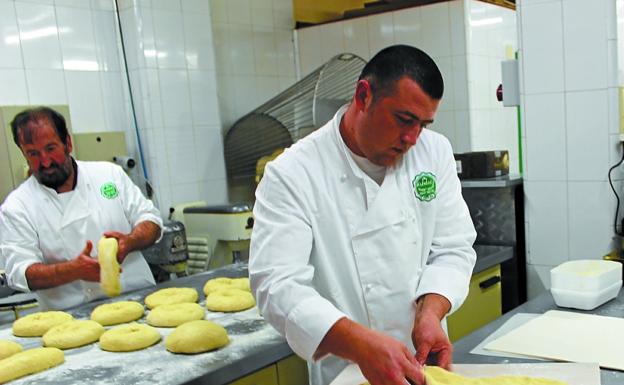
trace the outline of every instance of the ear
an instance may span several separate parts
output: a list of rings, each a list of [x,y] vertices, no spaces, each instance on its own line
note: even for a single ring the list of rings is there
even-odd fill
[[[366,110],[370,105],[372,101],[372,90],[369,81],[364,79],[362,79],[357,82],[354,98],[355,104],[358,110]]]
[[[66,149],[68,154],[72,152],[73,148],[72,139],[70,134],[68,133],[66,138],[67,142],[66,145]]]

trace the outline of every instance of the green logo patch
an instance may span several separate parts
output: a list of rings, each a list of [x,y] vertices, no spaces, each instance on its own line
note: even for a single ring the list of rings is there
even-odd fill
[[[414,193],[417,198],[422,201],[428,202],[432,200],[436,197],[436,177],[433,173],[427,172],[423,172],[414,177],[412,184],[414,189]]]
[[[101,194],[104,198],[111,199],[117,198],[119,194],[118,191],[117,186],[112,182],[107,182],[102,185],[100,189]]]

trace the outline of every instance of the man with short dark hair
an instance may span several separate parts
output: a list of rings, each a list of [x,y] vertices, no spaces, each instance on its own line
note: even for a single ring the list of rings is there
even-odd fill
[[[99,286],[100,268],[96,257],[92,255],[94,245],[102,236],[116,238],[119,248],[117,257],[122,267],[121,282],[123,292],[155,284],[151,271],[139,251],[153,244],[161,235],[162,222],[158,210],[141,193],[119,166],[106,162],[78,162],[71,157],[72,141],[62,115],[48,107],[40,107],[20,112],[11,123],[13,138],[27,161],[31,176],[7,197],[0,208],[0,258],[4,260],[8,284],[18,291],[36,291],[41,309],[63,309],[105,296]]]
[[[284,335],[294,351],[309,362],[311,385],[327,385],[350,361],[356,363],[372,385],[404,385],[407,379],[419,385],[424,383],[422,366],[429,359],[446,368],[451,368],[452,346],[444,330],[446,315],[458,308],[465,299],[476,256],[472,247],[476,234],[463,198],[451,146],[446,138],[424,127],[433,122],[443,91],[442,76],[432,59],[419,49],[407,46],[391,46],[379,52],[363,69],[351,103],[340,109],[330,122],[294,145],[266,167],[265,174],[257,189],[249,268],[251,283],[263,316]]]

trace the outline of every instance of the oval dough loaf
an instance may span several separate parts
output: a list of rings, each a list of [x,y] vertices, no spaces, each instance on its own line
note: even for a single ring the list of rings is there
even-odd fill
[[[15,342],[6,340],[0,340],[0,360],[1,360],[19,352],[23,351],[23,349],[21,345]]]
[[[149,313],[146,319],[148,324],[157,327],[175,327],[189,321],[200,320],[204,318],[205,310],[198,303],[180,303],[176,304],[162,305],[155,308]]]
[[[74,320],[55,326],[45,333],[42,338],[44,347],[53,347],[61,349],[70,349],[86,345],[97,341],[105,331],[104,327],[100,324],[91,320]]]
[[[503,376],[479,378],[470,378],[461,376],[436,366],[425,366],[424,372],[427,385],[447,385],[451,384],[470,385],[567,385],[560,381],[536,377],[516,376]]]
[[[166,349],[174,353],[180,353],[191,354],[200,353],[216,349],[225,346],[229,343],[229,339],[226,330],[221,326],[213,322],[205,320],[198,320],[185,323],[177,327],[166,339]]]
[[[199,297],[197,290],[190,288],[167,288],[156,291],[145,298],[145,303],[150,310],[158,306],[162,305],[180,303],[196,303]]]
[[[139,350],[149,347],[160,341],[161,337],[158,331],[152,327],[147,325],[135,323],[132,323],[114,328],[105,332],[100,338],[100,349],[113,352],[125,352]]]
[[[14,335],[20,337],[40,337],[53,327],[62,323],[73,320],[73,316],[65,312],[59,311],[48,311],[44,312],[37,312],[18,319],[13,323],[12,330]]]
[[[118,241],[114,238],[108,238],[102,237],[98,243],[98,260],[100,267],[100,285],[103,292],[110,297],[118,296],[121,292],[120,271],[120,266],[117,259],[118,247]]]
[[[206,296],[215,291],[222,289],[231,288],[235,288],[247,291],[251,291],[249,280],[249,278],[234,278],[221,277],[208,280],[204,286],[203,291]]]
[[[4,383],[24,376],[40,372],[58,365],[64,362],[64,353],[60,350],[55,348],[42,347],[27,350],[13,355],[0,361],[0,383]]]
[[[255,300],[250,292],[243,290],[231,288],[233,289],[224,289],[218,290],[208,295],[206,299],[206,306],[208,310],[222,312],[232,312],[241,311],[255,306]]]
[[[140,319],[144,313],[144,308],[142,304],[134,301],[121,301],[112,303],[103,304],[96,307],[91,314],[91,319],[99,323],[104,326],[116,325],[133,321]]]

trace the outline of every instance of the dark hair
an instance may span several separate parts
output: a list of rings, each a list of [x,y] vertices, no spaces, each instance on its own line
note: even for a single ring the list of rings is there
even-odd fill
[[[394,45],[383,49],[376,54],[365,66],[360,75],[359,80],[365,79],[369,81],[373,94],[373,98],[392,93],[397,81],[406,76],[416,82],[423,90],[428,95],[434,99],[441,99],[444,91],[444,85],[442,76],[437,66],[431,57],[418,48],[406,45]]]
[[[42,119],[46,119],[51,122],[57,133],[62,143],[66,146],[68,133],[66,122],[63,116],[52,108],[42,106],[22,111],[16,115],[11,123],[12,134],[14,141],[18,147],[20,146],[19,139],[20,135],[20,131],[24,129],[30,122],[35,122]],[[32,143],[32,134],[31,130],[25,130],[23,133],[25,143]]]

